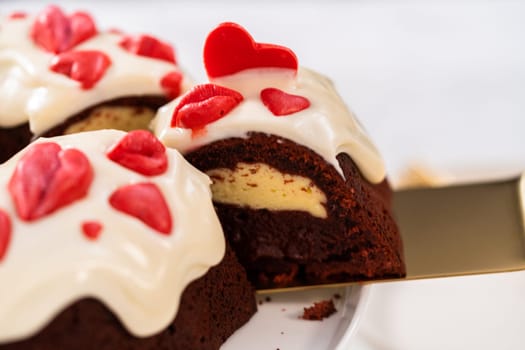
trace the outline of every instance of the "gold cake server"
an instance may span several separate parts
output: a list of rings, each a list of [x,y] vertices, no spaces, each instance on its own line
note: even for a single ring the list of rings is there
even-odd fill
[[[407,268],[407,279],[513,271],[525,269],[525,246],[524,211],[525,177],[517,177],[512,179],[487,183],[468,184],[434,188],[425,188],[400,191],[394,194],[394,212],[402,234]]]
[[[403,240],[407,271],[406,280],[440,277],[525,270],[525,221],[524,217],[525,207],[525,175],[510,179],[490,182],[454,185],[442,187],[420,188],[395,191],[393,201],[394,213],[398,223]],[[318,287],[331,287],[348,285],[353,283],[339,283],[319,286],[305,286],[275,289],[270,291],[295,290]],[[380,281],[365,281],[360,283],[378,282]]]

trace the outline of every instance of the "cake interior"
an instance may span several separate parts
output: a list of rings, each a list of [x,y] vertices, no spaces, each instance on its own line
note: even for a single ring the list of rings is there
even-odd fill
[[[337,158],[343,172],[344,179],[335,168],[311,150],[281,137],[260,133],[250,133],[247,138],[231,138],[214,142],[189,153],[185,156],[195,167],[209,174],[213,181],[214,202],[227,238],[247,271],[251,282],[258,288],[268,288],[374,279],[403,277],[405,273],[400,237],[390,209],[390,189],[386,180],[378,184],[368,183],[348,154],[339,154]]]
[[[125,97],[112,100],[90,107],[70,117],[62,123],[43,133],[41,136],[50,137],[81,132],[105,129],[113,129],[125,131],[140,130],[148,130],[151,121],[159,108],[169,101],[165,96],[147,95],[143,96]]]

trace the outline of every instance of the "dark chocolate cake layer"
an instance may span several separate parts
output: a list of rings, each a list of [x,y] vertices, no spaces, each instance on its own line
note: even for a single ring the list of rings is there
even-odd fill
[[[13,127],[9,128],[0,128],[0,164],[6,161],[15,154],[29,144],[30,140],[31,142],[32,135],[30,131],[28,123],[25,123],[18,126]]]
[[[247,280],[245,271],[239,264],[230,248],[228,248],[225,257],[220,264],[210,269],[208,273],[188,286],[183,294],[178,312],[174,322],[158,334],[147,338],[137,338],[129,334],[121,325],[118,319],[101,303],[94,299],[83,299],[68,307],[37,335],[23,341],[0,346],[0,350],[41,350],[74,349],[78,350],[101,349],[113,350],[117,349],[138,350],[185,350],[189,349],[200,350],[218,350],[230,335],[247,322],[256,311],[256,306],[253,289]]]
[[[390,209],[390,189],[386,180],[378,184],[371,184],[365,179],[349,156],[343,153],[337,156],[345,178],[341,177],[335,168],[311,150],[281,137],[259,133],[251,133],[248,138],[234,138],[217,141],[187,154],[186,158],[200,170],[205,171],[220,168],[234,169],[238,163],[264,163],[284,173],[307,177],[326,194],[326,218],[314,217],[305,211],[254,209],[233,204],[215,203],[223,228],[239,259],[246,268],[250,279],[259,288],[266,288],[305,284],[311,284],[400,277],[405,275],[401,239]]]

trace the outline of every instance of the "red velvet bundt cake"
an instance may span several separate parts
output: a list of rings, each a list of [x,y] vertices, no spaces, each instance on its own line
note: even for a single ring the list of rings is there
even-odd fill
[[[287,48],[275,45],[256,43],[242,27],[232,23],[224,23],[210,33],[204,47],[204,60],[210,83],[197,86],[160,110],[152,125],[156,134],[167,146],[179,149],[190,163],[211,176],[214,202],[226,235],[253,283],[259,288],[402,277],[405,273],[402,245],[399,232],[391,212],[390,191],[381,157],[355,118],[342,101],[329,80],[310,70],[299,68],[295,54]]]
[[[112,128],[126,131],[146,128],[158,108],[187,89],[190,83],[178,66],[172,46],[150,35],[131,35],[116,31],[100,31],[91,16],[84,12],[64,13],[58,6],[49,6],[35,16],[17,12],[0,19],[0,149],[0,164],[29,143],[33,136],[53,136],[83,131]]]
[[[0,167],[0,185],[5,189],[0,200],[0,349],[216,349],[256,311],[253,289],[246,277],[246,273],[226,244],[220,224],[212,205],[209,178],[190,165],[174,150],[167,149],[148,131],[135,131],[128,134],[113,129],[37,140]]]

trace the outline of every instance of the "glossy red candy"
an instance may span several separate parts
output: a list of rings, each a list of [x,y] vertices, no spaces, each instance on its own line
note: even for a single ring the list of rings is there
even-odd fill
[[[173,99],[179,96],[181,92],[181,85],[183,77],[181,73],[177,71],[173,71],[163,76],[160,82],[161,86],[165,92],[169,99]]]
[[[159,175],[165,172],[168,166],[168,162],[165,147],[154,135],[147,131],[143,130],[136,130],[128,133],[122,138],[111,148],[107,152],[107,157],[113,161],[127,168],[147,176]]]
[[[309,107],[310,103],[308,99],[304,97],[296,95],[289,94],[281,90],[274,88],[266,88],[260,92],[260,97],[263,103],[274,115],[279,116],[283,116],[295,113],[305,109]]]
[[[102,231],[102,226],[99,222],[95,221],[87,221],[83,222],[81,227],[83,233],[86,238],[93,241],[97,239],[100,235]]]
[[[74,80],[80,82],[83,89],[90,89],[103,77],[106,71],[111,64],[111,59],[107,55],[100,51],[92,50],[87,50],[83,51],[70,51],[54,56],[49,69],[57,73],[63,74]]]
[[[208,35],[204,48],[204,61],[206,70],[209,77],[212,78],[234,74],[245,69],[254,68],[272,67],[277,68],[285,68],[297,70],[298,62],[294,53],[289,49],[285,47],[271,44],[257,43],[245,29],[237,24],[228,22],[220,25]]]
[[[173,47],[169,44],[149,35],[141,35],[137,36],[126,36],[120,41],[119,45],[126,50],[137,55],[163,60],[172,63],[176,63]]]
[[[8,187],[18,215],[22,220],[31,221],[38,219],[74,202],[86,196],[93,179],[93,170],[87,157],[81,151],[72,148],[62,149],[58,144],[51,142],[33,144],[19,161],[9,182]]]
[[[206,125],[225,116],[243,100],[243,96],[237,91],[224,87],[213,84],[205,84],[201,85],[197,85],[186,94],[175,108],[172,119],[171,126],[187,128],[194,130],[202,129]]]
[[[0,208],[0,262],[2,261],[7,251],[11,238],[11,232],[12,228],[10,219],[7,213]]]
[[[60,8],[51,4],[39,14],[37,16],[31,28],[31,36],[35,44],[47,51],[54,53],[60,53],[71,49],[75,46],[97,34],[97,30],[94,22],[89,14],[82,12],[77,12],[67,17]]]
[[[171,234],[172,226],[172,221],[170,211],[162,193],[154,183],[136,183],[118,188],[109,199],[110,204],[117,210],[139,219],[147,225],[159,232],[167,235]]]

